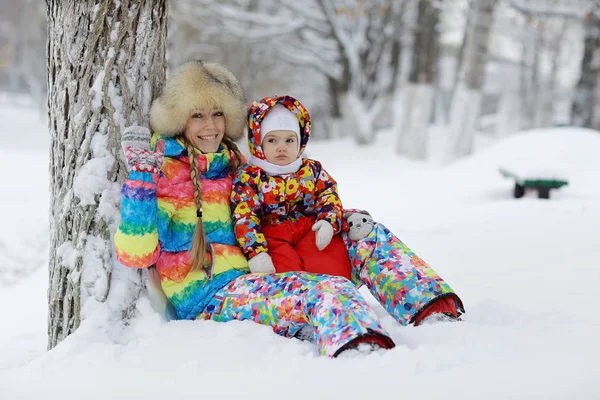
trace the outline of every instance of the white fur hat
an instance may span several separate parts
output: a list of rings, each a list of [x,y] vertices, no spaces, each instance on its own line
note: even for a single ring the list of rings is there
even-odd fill
[[[286,130],[294,132],[298,138],[298,142],[300,142],[300,126],[299,121],[295,115],[286,107],[280,104],[276,104],[270,109],[261,122],[260,127],[261,139],[261,143],[269,132],[277,130]]]
[[[234,141],[242,138],[247,119],[244,91],[242,87],[235,76],[223,66],[215,63],[200,61],[191,61],[182,65],[167,79],[161,95],[153,101],[150,112],[150,124],[153,130],[164,136],[172,137],[183,133],[189,118],[193,110],[201,108],[221,108],[225,116],[225,135]]]

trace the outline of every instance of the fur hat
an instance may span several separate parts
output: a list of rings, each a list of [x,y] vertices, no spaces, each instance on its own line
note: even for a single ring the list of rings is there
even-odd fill
[[[180,66],[167,80],[161,95],[153,101],[150,111],[150,123],[153,131],[168,137],[173,137],[183,133],[193,110],[200,108],[221,108],[225,116],[225,136],[234,141],[240,139],[243,135],[247,117],[244,91],[237,79],[232,73],[219,64],[201,61],[191,61]]]

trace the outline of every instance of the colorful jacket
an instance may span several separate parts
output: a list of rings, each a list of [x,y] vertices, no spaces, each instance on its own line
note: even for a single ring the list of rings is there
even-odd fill
[[[278,176],[268,176],[261,168],[245,163],[240,169],[234,180],[231,198],[236,237],[245,255],[250,259],[259,253],[268,251],[268,246],[262,230],[263,223],[275,225],[285,221],[294,221],[303,216],[313,216],[318,220],[326,220],[332,224],[335,233],[340,232],[343,212],[342,205],[337,192],[337,185],[318,161],[305,158],[299,170],[294,173]],[[304,150],[310,137],[311,125],[308,112],[298,101],[288,96],[267,97],[250,105],[248,139],[250,151],[256,158],[265,159],[260,143],[260,123],[270,108],[278,103],[285,106],[296,114],[301,125],[300,155]]]
[[[155,264],[160,275],[162,288],[174,307],[180,319],[195,319],[217,291],[239,276],[249,272],[246,259],[237,245],[229,205],[230,193],[232,185],[231,164],[233,153],[222,145],[218,153],[198,154],[198,165],[200,170],[203,202],[203,221],[209,252],[204,269],[191,271],[189,252],[197,220],[193,184],[191,179],[189,158],[182,142],[174,138],[165,138],[165,158],[160,174],[131,171],[121,190],[121,223],[115,237],[117,259],[126,266],[144,268]],[[160,136],[154,134],[153,146]]]

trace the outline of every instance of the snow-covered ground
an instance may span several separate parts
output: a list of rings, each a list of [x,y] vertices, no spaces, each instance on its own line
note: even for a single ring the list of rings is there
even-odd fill
[[[463,298],[467,311],[462,323],[434,323],[417,328],[400,326],[363,290],[397,344],[396,349],[341,359],[320,358],[311,344],[279,337],[268,328],[249,322],[163,322],[152,310],[147,300],[140,302],[141,316],[117,344],[109,339],[112,326],[98,327],[93,318],[55,349],[46,353],[47,217],[48,203],[47,149],[43,146],[31,146],[22,137],[0,147],[0,169],[4,172],[0,214],[0,266],[42,267],[18,283],[0,288],[0,399],[162,399],[169,398],[320,399],[401,398],[416,399],[600,399],[600,386],[596,383],[600,330],[596,308],[600,275],[600,249],[597,238],[600,225],[600,133],[578,129],[561,128],[513,135],[467,159],[443,168],[406,161],[394,155],[391,136],[381,136],[375,145],[361,150],[348,141],[323,142],[310,147],[311,155],[321,161],[338,182],[345,206],[367,209],[436,269]],[[518,201],[511,197],[513,184],[497,172],[502,164],[535,170],[546,167],[564,174],[571,184],[551,194],[551,200],[538,200],[533,193]],[[4,125],[2,139],[21,134],[19,117],[11,111],[13,125]],[[46,139],[44,124],[38,121],[30,140]],[[23,123],[35,125],[29,116]]]

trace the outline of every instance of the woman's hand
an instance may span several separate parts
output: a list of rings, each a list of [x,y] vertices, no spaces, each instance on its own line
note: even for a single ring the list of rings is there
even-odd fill
[[[248,263],[251,273],[275,273],[275,268],[271,258],[269,254],[265,252],[261,252],[249,260]]]
[[[151,137],[151,133],[148,128],[140,126],[131,126],[126,128],[121,137],[121,145],[125,155],[129,169],[132,171],[158,173],[162,165],[164,158],[164,140],[159,140],[156,144],[154,152],[151,149],[150,143]]]
[[[331,241],[334,234],[334,230],[331,224],[327,221],[323,220],[319,220],[312,226],[312,230],[316,232],[316,245],[319,250],[322,250],[328,246]]]

